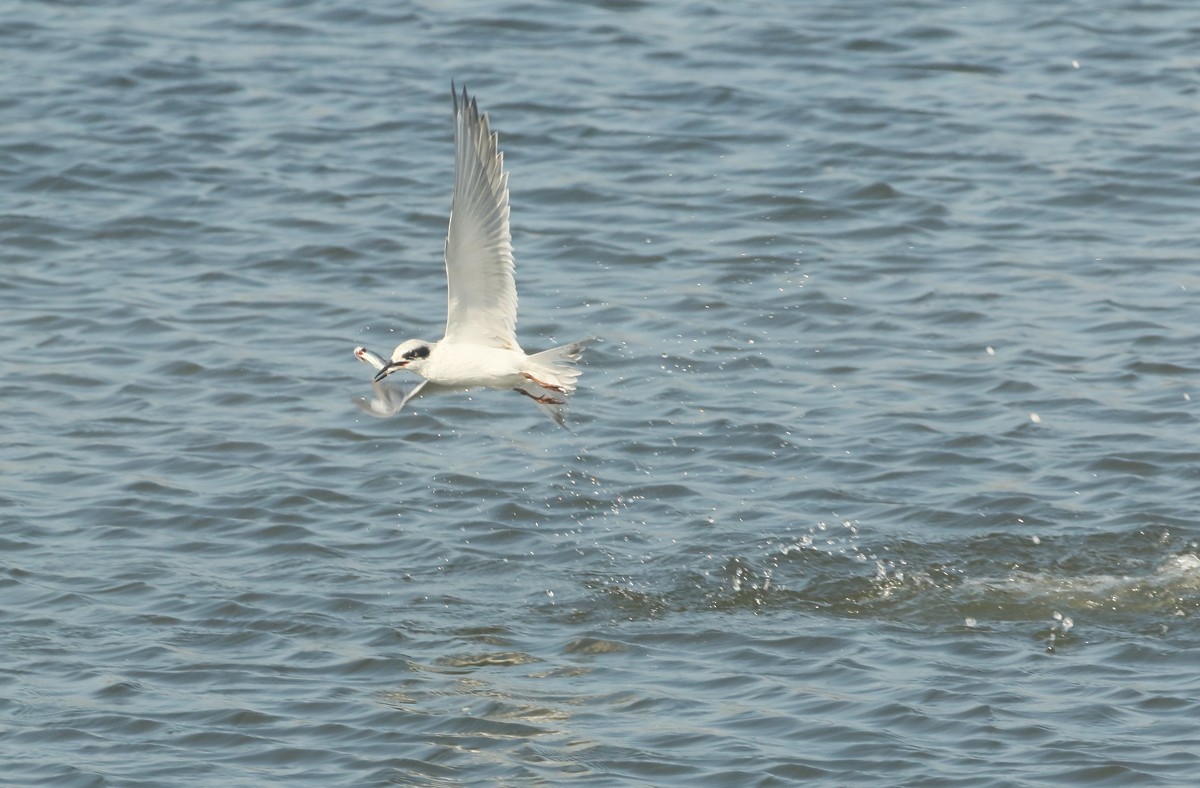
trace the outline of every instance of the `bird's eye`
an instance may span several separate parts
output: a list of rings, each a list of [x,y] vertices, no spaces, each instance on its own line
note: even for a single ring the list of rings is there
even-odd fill
[[[430,351],[428,346],[420,346],[404,354],[406,360],[421,359],[428,358]]]

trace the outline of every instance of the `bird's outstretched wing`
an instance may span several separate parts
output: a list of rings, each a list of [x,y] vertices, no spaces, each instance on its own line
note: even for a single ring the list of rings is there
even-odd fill
[[[353,398],[352,402],[368,415],[377,418],[388,418],[395,415],[402,409],[408,398],[402,391],[386,381],[372,382],[374,398],[360,397]]]
[[[491,132],[487,116],[479,114],[475,99],[463,89],[460,100],[452,83],[455,126],[455,181],[451,214],[445,248],[445,257],[448,285],[448,311],[444,340],[513,349],[518,349],[515,333],[517,302],[509,218],[508,176],[503,167],[503,156],[498,150],[497,135]]]
[[[376,418],[389,418],[397,414],[413,399],[434,394],[464,391],[460,388],[444,386],[423,380],[405,394],[385,381],[372,383],[375,398],[357,397],[351,400],[364,412]]]

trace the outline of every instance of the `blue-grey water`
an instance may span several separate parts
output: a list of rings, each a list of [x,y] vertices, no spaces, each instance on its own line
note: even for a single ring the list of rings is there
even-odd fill
[[[297,0],[233,3],[6,3],[0,21],[0,737],[4,784],[49,786],[504,785],[1191,785],[1200,771],[1200,260],[1200,11],[1184,0],[963,3],[476,2],[384,4]],[[499,133],[511,177],[523,344],[532,350],[594,334],[566,431],[517,394],[489,391],[421,400],[393,419],[369,419],[351,401],[372,392],[355,344],[386,354],[403,337],[439,338],[446,304],[441,256],[453,170],[450,79],[475,92]]]

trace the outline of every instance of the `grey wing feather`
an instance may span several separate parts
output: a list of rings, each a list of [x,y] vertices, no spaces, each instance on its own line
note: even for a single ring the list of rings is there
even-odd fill
[[[402,392],[384,381],[372,383],[375,398],[371,399],[364,397],[356,397],[350,400],[365,413],[375,418],[388,418],[396,414],[403,405],[403,399]]]
[[[372,383],[376,399],[369,400],[363,396],[352,400],[364,412],[376,418],[389,418],[397,414],[413,399],[434,394],[462,390],[457,388],[445,386],[423,381],[404,394],[386,381]]]
[[[499,152],[497,135],[491,132],[487,115],[480,115],[475,99],[463,89],[460,101],[453,88],[455,128],[455,183],[445,253],[448,287],[448,309],[445,339],[455,342],[465,342],[512,349],[518,349],[515,333],[517,305],[513,253],[509,223],[510,210],[507,173],[503,169],[503,155]]]

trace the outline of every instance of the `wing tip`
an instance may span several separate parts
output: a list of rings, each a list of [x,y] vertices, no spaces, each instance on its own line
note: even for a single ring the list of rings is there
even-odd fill
[[[467,85],[464,83],[460,92],[453,77],[451,83],[451,94],[454,114],[457,119],[461,111],[466,111],[477,119],[479,115],[475,98],[469,95]]]

